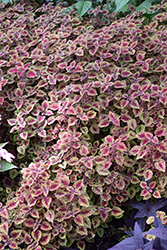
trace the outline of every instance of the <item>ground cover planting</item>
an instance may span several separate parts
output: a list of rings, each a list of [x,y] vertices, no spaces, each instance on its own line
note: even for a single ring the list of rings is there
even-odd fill
[[[0,5],[0,88],[1,142],[9,142],[8,149],[15,157],[14,164],[17,168],[11,169],[9,176],[5,178],[7,196],[1,204],[0,213],[1,220],[0,229],[0,249],[55,250],[70,246],[76,242],[79,249],[85,250],[85,242],[92,242],[102,224],[114,218],[124,218],[125,214],[131,206],[139,210],[138,215],[150,218],[146,223],[147,232],[143,235],[139,223],[134,221],[134,238],[129,238],[130,249],[156,247],[160,244],[162,248],[167,249],[164,237],[166,233],[166,214],[160,215],[157,211],[166,205],[167,189],[166,163],[167,157],[167,30],[167,4],[165,0],[158,5],[150,7],[155,14],[150,21],[144,14],[144,10],[134,11],[124,17],[118,18],[115,13],[111,13],[98,7],[93,12],[90,17],[79,17],[77,10],[73,9],[67,13],[61,3],[54,6],[50,3],[39,6],[36,2],[18,2],[7,8],[4,3]],[[152,233],[155,237],[151,242],[147,235],[148,230],[154,226]],[[16,191],[6,183],[13,178],[13,182],[18,185]],[[154,204],[152,212],[148,213],[149,203]]]

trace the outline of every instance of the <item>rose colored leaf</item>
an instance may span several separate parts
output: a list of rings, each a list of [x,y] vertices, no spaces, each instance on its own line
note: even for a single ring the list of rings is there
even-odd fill
[[[20,137],[25,140],[26,140],[28,135],[28,132],[26,131],[22,133],[21,132]]]
[[[32,209],[34,210],[30,211],[31,216],[34,218],[39,218],[39,213],[37,209]]]
[[[18,244],[15,242],[13,241],[12,240],[9,244],[10,249],[18,249]]]
[[[149,68],[149,64],[147,63],[144,64],[146,65],[141,66],[142,71],[147,72],[148,72]]]
[[[18,206],[19,204],[19,199],[18,198],[14,198],[11,200],[7,201],[6,206],[8,210],[12,210]]]
[[[147,181],[151,179],[153,175],[153,172],[150,170],[146,170],[144,173],[145,181]]]
[[[144,131],[142,131],[140,132],[135,136],[139,139],[142,140],[146,138],[146,132]]]
[[[90,217],[93,213],[94,215],[95,209],[94,207],[93,207],[82,207],[81,211],[80,212],[81,215],[85,218]]]
[[[80,235],[87,235],[88,234],[87,229],[85,226],[79,226],[78,228],[77,226],[76,232]]]
[[[137,56],[136,57],[137,60],[139,61],[143,61],[143,60],[145,56],[145,52],[143,50],[142,52],[138,52]]]
[[[140,182],[140,181],[136,176],[132,176],[131,178],[131,182],[132,184],[136,184]]]
[[[131,72],[126,70],[122,70],[121,75],[123,77],[127,77],[131,75],[132,73]]]
[[[59,188],[60,184],[58,180],[55,179],[50,185],[49,189],[50,191],[54,191]]]
[[[84,250],[85,248],[85,242],[83,241],[78,241],[77,244],[77,246],[80,250]],[[92,236],[92,238],[93,238],[93,237]]]
[[[81,214],[79,214],[75,216],[74,221],[77,225],[82,226],[84,226],[84,223],[83,218]]]
[[[103,190],[101,186],[96,186],[92,187],[92,190],[95,194],[100,195],[102,194]]]
[[[100,132],[99,126],[95,123],[94,122],[90,128],[90,132],[93,134],[99,134],[99,130]]]
[[[73,184],[73,186],[74,188],[79,189],[83,186],[83,180],[79,180],[77,181]]]
[[[44,231],[48,231],[52,229],[52,228],[49,222],[43,221],[41,225],[40,229]]]
[[[59,104],[58,103],[54,103],[49,106],[50,109],[56,111],[54,110],[58,110],[59,106]]]
[[[0,225],[0,232],[3,234],[7,234],[8,236],[8,222],[6,221],[4,222],[2,222],[4,223]]]
[[[132,100],[134,101],[131,101],[129,105],[131,105],[129,106],[136,109],[140,109],[139,104],[137,100]]]
[[[153,196],[153,197],[157,199],[161,198],[160,192],[158,190],[154,191]]]
[[[17,68],[10,68],[12,69],[8,70],[8,73],[13,74],[17,72]]]
[[[0,97],[0,104],[2,105],[4,101],[4,97]],[[0,88],[0,90],[1,90],[1,89]]]
[[[103,119],[103,121],[102,119],[98,125],[100,128],[101,128],[109,126],[109,122],[108,119]]]
[[[145,139],[143,139],[140,144],[141,147],[149,143],[151,141],[147,138]]]
[[[65,177],[62,177],[60,181],[61,185],[61,187],[65,187],[69,186],[70,182],[69,177],[67,176],[63,176]]]
[[[108,149],[110,148],[104,147],[100,149],[101,155],[101,156],[105,156],[109,155],[110,150]]]
[[[68,120],[68,125],[71,126],[75,125],[78,120],[79,119],[77,119],[73,117],[69,117]]]
[[[143,189],[147,187],[147,183],[145,181],[141,181],[140,183],[140,187]]]
[[[138,150],[137,159],[136,157],[137,160],[143,158],[147,153],[147,151],[145,149],[141,148]]]
[[[21,97],[23,93],[23,91],[19,88],[18,87],[15,91],[15,96],[17,96]]]
[[[97,95],[97,91],[93,88],[89,88],[88,91],[88,95],[92,96],[96,96]]]
[[[74,72],[83,72],[83,67],[82,67],[79,65],[77,65],[74,70]]]
[[[87,197],[86,196],[82,194],[79,198],[78,201],[79,205],[81,206],[88,207],[89,206],[89,202]]]
[[[156,149],[162,153],[167,153],[167,147],[166,143],[162,142],[160,144],[156,146]]]
[[[96,156],[95,159],[94,159],[97,164],[101,164],[105,162],[106,162],[106,158],[105,158],[101,156]]]
[[[154,132],[156,136],[161,137],[161,136],[165,136],[166,134],[166,129],[162,128],[157,128]]]
[[[154,165],[157,170],[164,172],[166,171],[166,164],[164,160],[160,160],[159,162],[155,162],[155,164]]]
[[[31,116],[28,116],[26,119],[26,123],[30,125],[35,124],[38,120],[35,118]]]
[[[123,142],[120,142],[116,147],[116,149],[122,152],[127,151],[127,148]]]
[[[53,222],[55,215],[53,210],[47,210],[47,211],[44,215],[47,220],[52,223],[53,223]]]
[[[77,164],[79,160],[77,157],[73,157],[69,160],[68,164],[71,166],[73,166]]]
[[[31,70],[30,70],[27,75],[27,77],[32,78],[36,77],[37,76],[35,71]]]
[[[135,146],[130,150],[130,154],[134,155],[138,155],[137,154],[140,148],[140,146]]]
[[[39,241],[41,238],[42,234],[40,230],[35,230],[37,231],[33,231],[31,234],[35,241]]]
[[[108,145],[109,144],[114,142],[114,137],[110,135],[109,135],[105,137],[105,141]]]
[[[135,130],[137,126],[137,123],[135,119],[133,119],[127,122],[129,128],[133,130]]]
[[[18,239],[20,237],[21,233],[21,231],[19,230],[13,230],[10,235],[13,239]]]
[[[115,206],[115,207],[112,208],[111,212],[113,216],[118,217],[124,213],[124,211],[120,208]]]
[[[149,186],[151,189],[154,189],[156,185],[156,181],[154,181],[150,183]],[[162,183],[161,185],[163,186]],[[166,186],[166,183],[165,184]]]
[[[49,233],[43,233],[40,241],[40,244],[45,245],[47,245],[50,241],[51,237],[51,233],[47,234]]]
[[[74,107],[72,107],[72,106],[68,108],[67,113],[68,114],[72,115],[76,115],[76,111]]]
[[[80,155],[85,156],[89,153],[89,151],[87,147],[83,145],[82,145],[79,151]]]
[[[24,221],[24,225],[27,227],[33,227],[34,223],[34,219],[30,218],[28,218]]]
[[[0,216],[5,219],[8,219],[8,212],[6,208],[4,207],[0,209]]]
[[[45,208],[49,209],[50,205],[52,201],[52,198],[50,197],[43,197],[42,200],[42,204]]]
[[[114,87],[117,88],[126,88],[126,81],[120,81],[118,80],[114,82]]]
[[[42,130],[41,132],[38,132],[38,135],[41,137],[46,137],[46,130]]]
[[[86,113],[88,114],[86,114],[89,119],[92,119],[96,117],[96,112],[92,110],[91,110]]]
[[[144,196],[144,197],[148,195],[149,195],[149,191],[147,189],[143,189],[140,195],[140,196]]]

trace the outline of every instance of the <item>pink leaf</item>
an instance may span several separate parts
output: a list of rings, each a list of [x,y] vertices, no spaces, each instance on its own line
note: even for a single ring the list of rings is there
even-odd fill
[[[164,160],[159,160],[161,161],[157,162],[154,164],[155,168],[159,170],[160,171],[165,172],[166,170],[166,164]]]
[[[109,135],[105,137],[105,142],[109,144],[109,143],[113,143],[114,141],[114,137],[110,135]]]
[[[27,77],[32,78],[36,77],[36,75],[35,71],[30,70],[27,75]]]
[[[89,151],[87,147],[83,145],[84,146],[81,146],[79,153],[80,151],[80,155],[85,156],[89,153]]]
[[[108,119],[103,119],[103,121],[102,119],[98,125],[100,128],[101,128],[109,126],[109,122]]]
[[[140,148],[140,146],[135,146],[130,150],[130,154],[134,155],[138,155],[137,154]]]
[[[122,152],[123,151],[127,151],[127,149],[124,143],[122,142],[121,142],[117,145],[116,149]]]

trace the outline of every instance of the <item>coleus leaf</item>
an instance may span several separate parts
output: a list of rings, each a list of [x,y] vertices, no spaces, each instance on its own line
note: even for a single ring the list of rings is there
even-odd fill
[[[34,232],[33,230],[31,234],[35,241],[39,241],[41,239],[42,233],[40,230],[35,230]]]
[[[160,171],[165,172],[166,170],[166,163],[163,159],[159,161],[154,163],[155,168]]]
[[[44,214],[46,219],[50,222],[53,223],[53,222],[55,215],[54,211],[52,210],[46,210],[48,211]]]
[[[8,227],[8,223],[6,220],[4,223],[0,225],[0,232],[3,234],[7,234],[8,236],[9,225]]]
[[[79,241],[77,242],[77,246],[80,250],[84,250],[85,248],[85,242],[83,241]]]
[[[113,216],[118,217],[124,213],[124,212],[121,208],[117,207],[113,207],[111,211],[111,212]]]
[[[81,195],[78,200],[80,206],[88,207],[89,206],[89,202],[87,197],[85,195]]]
[[[82,215],[79,214],[75,216],[74,220],[76,224],[76,225],[83,226],[84,226],[84,223]]]
[[[40,227],[40,229],[44,231],[48,231],[52,229],[52,228],[49,222],[45,221],[43,221]]]
[[[28,78],[33,78],[37,76],[35,71],[31,70],[30,70],[27,75]]]
[[[116,149],[122,152],[127,151],[127,149],[126,145],[122,142],[120,142],[116,147]]]
[[[51,233],[43,233],[40,241],[40,244],[45,245],[47,245],[50,241],[51,237]]]

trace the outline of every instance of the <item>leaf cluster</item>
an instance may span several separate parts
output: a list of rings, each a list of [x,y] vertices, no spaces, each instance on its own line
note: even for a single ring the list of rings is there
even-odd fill
[[[99,226],[112,216],[119,217],[123,215],[122,204],[138,195],[142,200],[165,197],[167,193],[166,183],[167,134],[166,115],[167,111],[166,40],[167,35],[166,26],[166,5],[165,0],[160,6],[163,12],[155,15],[150,23],[143,15],[143,11],[136,11],[119,19],[113,13],[97,8],[92,17],[81,19],[75,10],[65,13],[66,8],[59,4],[55,6],[50,3],[40,7],[21,2],[9,8],[0,7],[5,9],[0,14],[1,27],[0,34],[0,78],[1,94],[0,101],[2,113],[7,115],[7,119],[2,121],[3,126],[7,127],[17,149],[16,156],[19,164],[25,164],[22,172],[23,178],[13,198],[9,199],[0,211],[2,224],[0,225],[1,249],[10,248],[21,249],[21,243],[28,250],[33,249],[42,250],[57,249],[62,246],[69,246],[76,240],[80,249],[84,249],[84,240],[92,241]],[[111,24],[104,22],[102,28],[99,24],[100,12],[111,20]]]

